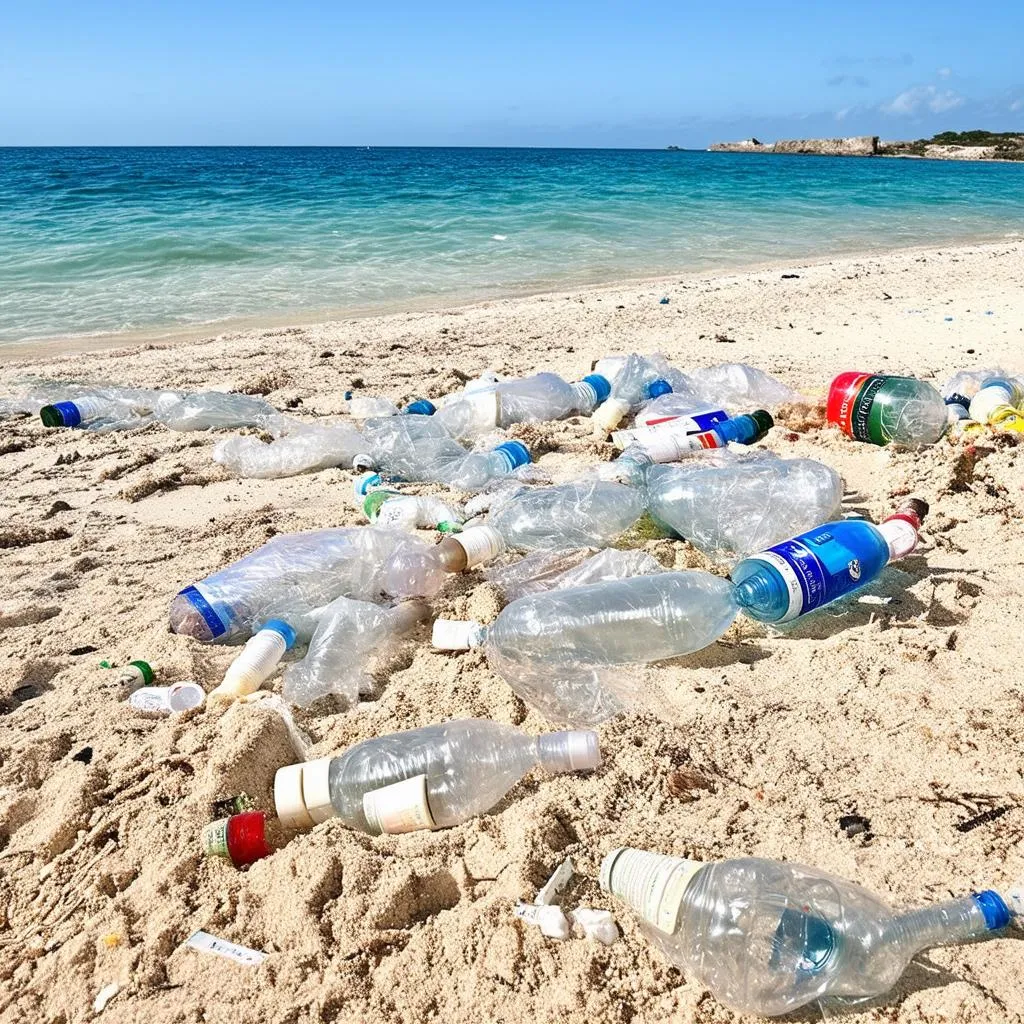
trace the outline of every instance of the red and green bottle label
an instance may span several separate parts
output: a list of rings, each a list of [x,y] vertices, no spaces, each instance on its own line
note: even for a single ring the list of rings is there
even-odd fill
[[[895,379],[889,376],[857,373],[846,373],[840,375],[833,381],[828,398],[827,412],[828,420],[839,426],[843,432],[854,439],[882,446],[888,444],[891,439],[882,422],[883,406],[876,402],[879,393],[887,383]]]

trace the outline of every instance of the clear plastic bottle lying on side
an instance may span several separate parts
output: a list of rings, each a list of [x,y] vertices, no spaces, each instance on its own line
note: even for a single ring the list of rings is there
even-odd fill
[[[397,834],[416,830],[452,827],[490,811],[530,770],[539,767],[552,774],[596,769],[602,761],[596,732],[571,731],[532,736],[493,721],[468,718],[383,736],[361,742],[342,754],[281,768],[275,776],[274,797],[278,821],[284,829],[301,830],[335,817],[354,830],[372,834]],[[204,840],[205,851],[250,863],[261,849],[271,852],[274,842],[260,843],[259,822],[253,818],[244,854],[239,847],[233,855],[229,838],[232,818],[223,822],[224,843]]]
[[[711,429],[697,433],[688,432],[684,423],[679,424],[675,421],[634,431],[634,440],[612,463],[598,466],[598,475],[605,479],[614,479],[637,486],[642,483],[644,471],[648,466],[679,461],[693,453],[725,448],[729,443],[751,445],[763,439],[774,424],[772,416],[766,410],[757,410],[752,413],[724,420]]]
[[[163,392],[149,389],[106,386],[87,388],[78,386],[71,397],[43,406],[40,410],[41,422],[47,427],[79,427],[100,432],[135,428],[148,423],[162,398],[180,400],[183,396],[175,392]]]
[[[927,502],[912,497],[890,517],[877,526],[863,519],[849,519],[827,523],[774,546],[740,562],[732,573],[739,605],[748,616],[766,622],[785,622],[813,611],[867,585],[876,578],[890,561],[909,555],[917,546],[921,524],[928,511]]]
[[[488,628],[472,621],[435,620],[432,643],[439,649],[456,650],[482,646],[492,667],[522,699],[553,721],[580,726],[597,724],[621,710],[626,704],[643,697],[621,670],[625,666],[644,664],[688,654],[708,646],[725,633],[738,612],[729,581],[698,571],[664,573],[528,595],[507,605]]]
[[[433,596],[446,576],[436,548],[402,531],[353,527],[279,535],[259,549],[180,592],[170,604],[171,631],[208,642],[245,637],[269,620],[280,619],[300,637],[309,637],[316,624],[314,612],[341,595],[361,600],[398,599]]]
[[[649,514],[666,532],[682,537],[704,553],[725,561],[754,552],[830,519],[838,512],[843,492],[842,478],[831,468],[811,459],[781,459],[767,452],[736,456],[730,452],[708,453],[680,464],[649,466],[644,475],[644,488]]]
[[[993,936],[1021,914],[1020,893],[1003,896],[994,889],[909,911],[895,912],[866,889],[812,868],[755,857],[705,863],[623,847],[608,854],[601,865],[600,886],[626,903],[640,916],[645,931],[672,962],[697,978],[725,1005],[740,1013],[777,1016],[826,998],[856,999],[880,995],[892,987],[914,957],[923,949]]]
[[[455,438],[468,438],[519,423],[560,420],[575,414],[589,415],[610,394],[610,383],[597,373],[571,384],[555,374],[544,372],[522,379],[503,381],[455,396],[436,413]]]
[[[631,353],[617,374],[611,387],[610,396],[596,408],[591,417],[595,435],[603,437],[611,433],[628,414],[643,402],[673,391],[672,384],[663,377],[667,366],[663,361]]]
[[[276,409],[260,398],[246,394],[213,392],[200,392],[181,396],[165,395],[159,399],[153,414],[153,419],[169,429],[183,432],[201,430],[235,428],[258,425],[262,420],[278,415]]]
[[[448,533],[465,521],[463,513],[453,506],[435,495],[410,495],[385,487],[379,473],[372,472],[359,475],[353,482],[353,492],[370,524],[383,528],[409,530],[422,529],[441,529]]]
[[[582,547],[603,547],[615,540],[639,518],[643,511],[643,498],[637,491],[613,482],[585,480],[561,485],[530,489],[511,499],[490,515],[486,524],[467,528],[459,534],[444,538],[438,548],[448,571],[461,571],[489,561],[509,548],[527,551],[542,549]]]
[[[852,438],[883,446],[892,443],[899,446],[912,448],[932,444],[941,437],[947,427],[947,412],[944,400],[937,390],[925,382],[913,378],[852,372],[846,372],[836,377],[830,387],[827,403],[827,419]]]

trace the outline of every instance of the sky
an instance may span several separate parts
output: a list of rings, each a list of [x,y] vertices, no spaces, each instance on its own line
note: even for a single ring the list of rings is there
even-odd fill
[[[626,3],[516,0],[353,2],[349,0],[162,0],[39,0],[18,4],[0,6],[0,145],[436,145],[703,148],[713,141],[874,134],[897,139],[926,137],[946,129],[1024,130],[1024,2],[977,0],[969,5],[935,0],[821,0],[800,3],[668,0]]]

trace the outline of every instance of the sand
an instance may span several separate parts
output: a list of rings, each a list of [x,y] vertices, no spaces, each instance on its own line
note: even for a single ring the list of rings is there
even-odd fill
[[[591,776],[526,779],[492,814],[445,832],[370,838],[328,821],[246,872],[200,858],[198,839],[215,799],[246,791],[266,808],[274,770],[295,759],[281,719],[262,706],[207,707],[172,720],[137,715],[118,703],[99,660],[149,659],[163,682],[191,678],[212,689],[233,655],[168,634],[167,606],[175,591],[282,532],[359,522],[341,469],[274,482],[230,480],[209,458],[214,437],[149,428],[130,435],[51,431],[30,420],[0,423],[0,1022],[91,1020],[97,992],[120,986],[101,1014],[104,1022],[558,1022],[732,1021],[697,980],[672,967],[593,881],[603,853],[624,843],[697,858],[757,855],[812,863],[908,905],[1010,884],[1024,875],[1020,663],[1022,450],[995,436],[968,450],[943,443],[914,454],[849,442],[831,430],[772,431],[767,448],[823,459],[845,475],[848,507],[883,517],[903,494],[920,494],[933,505],[920,552],[887,572],[876,592],[893,600],[823,613],[782,634],[743,620],[707,651],[645,670],[669,699],[659,711],[625,715],[601,728],[606,764]],[[691,276],[416,313],[8,363],[0,369],[0,394],[26,369],[56,377],[185,388],[243,388],[308,418],[339,413],[344,390],[354,387],[396,398],[441,395],[486,366],[511,375],[546,367],[574,378],[607,352],[661,350],[681,367],[748,360],[813,395],[840,369],[907,371],[935,381],[960,368],[1001,363],[1024,370],[1024,244],[1011,242],[866,257],[717,277]],[[375,699],[348,713],[298,715],[320,756],[370,736],[454,717],[482,716],[541,732],[549,725],[515,698],[477,652],[453,656],[431,651],[426,628],[375,671]],[[1024,948],[1013,934],[987,943],[928,952],[915,962],[882,1005],[850,1015],[851,1021],[1020,1021]],[[567,854],[580,870],[564,904],[614,908],[625,936],[609,949],[576,938],[559,945],[512,919],[514,901],[529,898]],[[581,420],[517,431],[546,450],[539,464],[561,480],[603,455]],[[451,581],[436,603],[441,614],[495,614],[493,589],[475,576]],[[197,928],[270,954],[261,967],[246,967],[182,947]],[[667,565],[703,564],[683,542],[644,542]],[[839,819],[860,814],[864,830],[849,836]]]

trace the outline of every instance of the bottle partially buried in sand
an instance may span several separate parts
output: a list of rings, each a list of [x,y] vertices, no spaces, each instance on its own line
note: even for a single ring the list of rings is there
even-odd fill
[[[776,623],[790,621],[837,600],[865,586],[877,577],[889,562],[910,555],[917,546],[922,523],[928,511],[927,502],[911,497],[892,515],[877,526],[863,519],[848,519],[824,524],[758,553],[740,562],[732,573],[736,600],[745,614],[761,621]]]
[[[602,763],[597,734],[589,731],[562,731],[532,737],[512,727],[487,720],[467,719],[392,734],[361,742],[343,754],[281,768],[275,776],[274,795],[277,820],[249,818],[238,824],[232,817],[207,827],[203,841],[205,852],[228,857],[239,866],[267,855],[283,834],[270,832],[267,823],[292,831],[305,829],[332,818],[339,818],[350,828],[369,834],[397,834],[416,830],[452,827],[490,810],[530,771],[538,766],[550,773],[594,770]],[[230,838],[244,834],[244,842]]]
[[[903,447],[914,448],[935,443],[945,432],[948,420],[945,401],[937,390],[927,383],[914,378],[873,374],[853,371],[839,374],[831,384],[827,401],[827,419],[852,438],[882,446],[892,444]]]
[[[898,913],[865,889],[812,868],[755,857],[705,863],[623,847],[607,854],[601,866],[600,886],[628,904],[641,918],[643,929],[672,962],[697,978],[724,1004],[737,1012],[773,1016],[785,1014],[819,1000],[855,1000],[881,995],[894,985],[914,957],[923,949],[995,936],[1012,921],[1020,927],[1024,910],[1024,888],[1017,886],[1004,895],[992,890]]]

